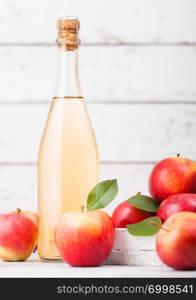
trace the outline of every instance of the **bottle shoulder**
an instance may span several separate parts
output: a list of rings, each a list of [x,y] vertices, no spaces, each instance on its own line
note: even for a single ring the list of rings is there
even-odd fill
[[[52,102],[49,111],[43,134],[42,136],[41,143],[46,143],[48,144],[53,143],[58,140],[67,140],[67,145],[71,141],[77,143],[87,143],[91,140],[95,140],[95,137],[91,122],[85,102],[83,98],[75,99],[70,99],[56,98],[52,100]]]

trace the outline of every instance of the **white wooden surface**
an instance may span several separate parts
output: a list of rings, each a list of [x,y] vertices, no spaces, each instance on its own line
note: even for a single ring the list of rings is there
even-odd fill
[[[13,277],[48,277],[46,278],[53,277],[70,278],[79,277],[83,278],[104,277],[114,277],[112,278],[119,277],[137,278],[148,277],[158,277],[191,278],[196,278],[196,271],[176,271],[167,267],[163,266],[152,267],[146,266],[123,266],[107,265],[103,265],[99,267],[83,268],[78,268],[71,267],[62,262],[52,263],[40,262],[38,258],[35,255],[25,262],[0,262],[0,269],[2,270],[0,273],[0,277],[6,278]]]
[[[125,0],[121,1],[117,0],[101,0],[97,1],[85,0],[55,0],[30,1],[20,0],[1,0],[0,13],[0,27],[6,29],[1,31],[0,36],[0,42],[5,43],[44,43],[53,42],[56,34],[55,29],[56,20],[59,16],[66,15],[76,15],[80,17],[82,24],[81,28],[83,40],[87,43],[158,43],[187,43],[185,42],[195,43],[196,39],[195,31],[196,29],[196,4],[195,0]]]
[[[80,56],[81,64],[81,81],[84,95],[88,101],[105,102],[118,102],[118,103],[139,101],[146,102],[180,102],[195,101],[196,95],[196,87],[195,83],[196,73],[196,46],[175,46],[171,45],[157,46],[132,46],[128,45],[118,46],[81,46]],[[55,78],[56,56],[55,45],[51,46],[37,46],[0,46],[0,79],[1,85],[0,102],[23,102],[30,101],[34,103],[42,101],[47,102],[51,99]]]
[[[81,77],[84,94],[87,98],[89,111],[95,128],[101,156],[101,179],[112,178],[119,178],[120,191],[116,203],[112,203],[107,210],[111,212],[118,202],[127,199],[130,195],[139,191],[147,193],[147,184],[150,171],[156,161],[166,156],[174,155],[178,152],[195,160],[196,104],[196,0],[122,0],[95,1],[87,0],[55,0],[30,1],[20,0],[1,0],[0,5],[0,166],[0,210],[10,210],[19,206],[24,209],[36,209],[36,157],[38,145],[47,113],[49,102],[52,96],[55,73],[55,57],[56,19],[63,15],[78,15],[81,20],[81,38],[84,45],[81,50]]]

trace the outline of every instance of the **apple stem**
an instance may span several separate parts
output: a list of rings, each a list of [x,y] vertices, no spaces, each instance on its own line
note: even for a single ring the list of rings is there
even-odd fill
[[[179,153],[175,156],[180,157],[180,153]]]
[[[137,192],[136,195],[141,195],[141,192]]]
[[[17,214],[20,214],[21,210],[20,208],[17,208]]]
[[[156,222],[151,221],[148,223],[160,229],[162,229],[167,232],[170,232],[170,230],[163,226],[156,223]]]
[[[163,226],[161,226],[161,229],[167,232],[170,232],[170,230]]]

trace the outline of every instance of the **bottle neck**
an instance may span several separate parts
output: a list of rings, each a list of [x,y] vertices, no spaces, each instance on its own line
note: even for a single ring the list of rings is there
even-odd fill
[[[79,78],[78,53],[78,49],[71,50],[67,50],[63,47],[58,47],[57,50],[57,64],[56,83],[54,97],[67,97],[65,98],[74,97],[82,97]]]

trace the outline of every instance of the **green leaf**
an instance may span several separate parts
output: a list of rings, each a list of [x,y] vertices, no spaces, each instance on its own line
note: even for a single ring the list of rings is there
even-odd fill
[[[128,225],[127,224],[128,231],[130,234],[138,236],[148,236],[153,235],[157,233],[161,227],[162,223],[160,219],[157,217],[151,217],[139,222],[134,224]]]
[[[108,180],[98,183],[91,191],[88,196],[87,201],[87,210],[94,210],[103,208],[107,206],[115,197],[118,191],[118,189],[117,180],[115,179],[113,180]]]
[[[133,206],[145,211],[150,212],[156,212],[160,204],[155,200],[148,196],[139,194],[128,199],[127,202]]]

